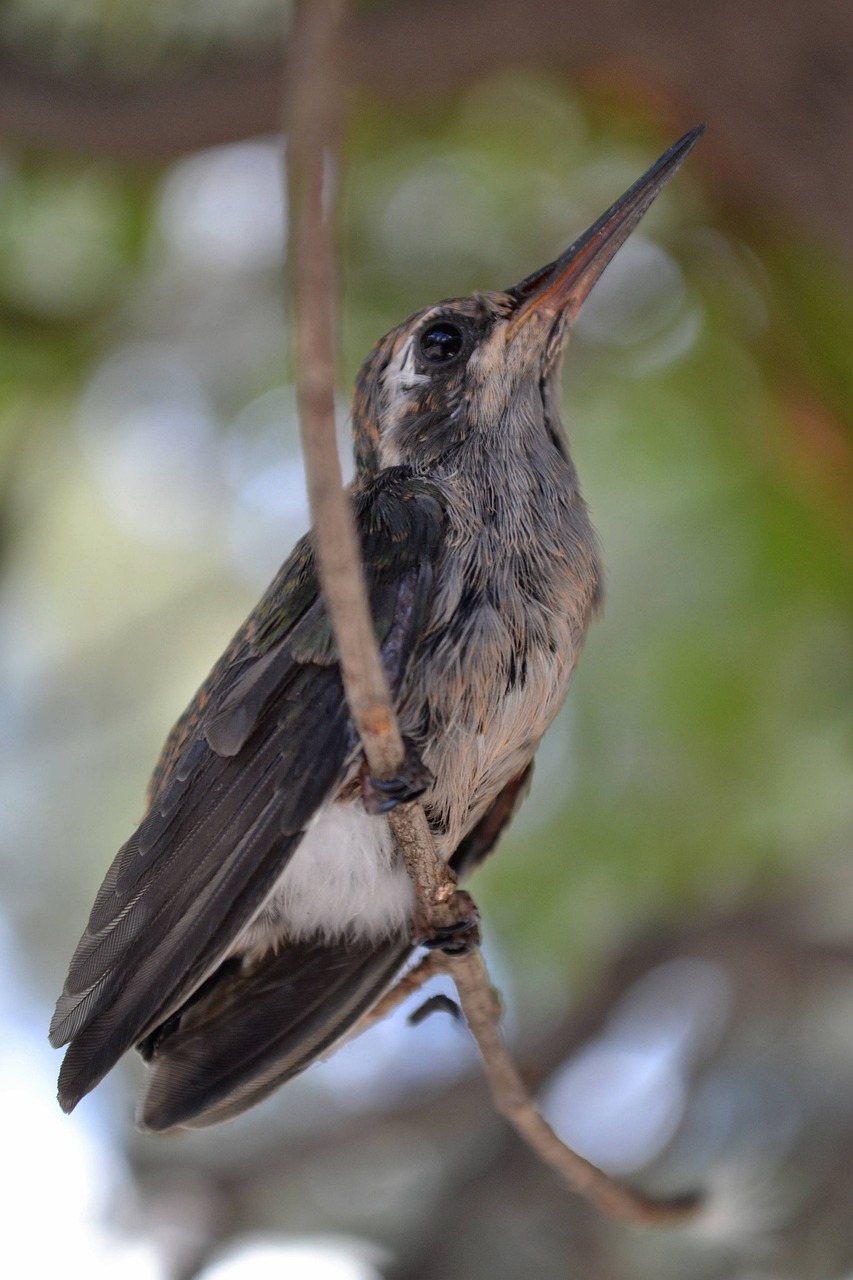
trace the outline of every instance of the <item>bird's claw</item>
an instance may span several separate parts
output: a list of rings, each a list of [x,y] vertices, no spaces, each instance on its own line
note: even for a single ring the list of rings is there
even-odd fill
[[[409,1025],[414,1026],[418,1025],[434,1014],[440,1012],[445,1012],[458,1021],[463,1017],[459,1004],[444,993],[438,993],[428,998],[415,1010],[409,1016],[407,1020]]]
[[[469,954],[480,946],[479,913],[470,895],[463,891],[456,891],[453,907],[460,917],[455,922],[445,925],[427,925],[416,920],[415,943],[429,950],[441,950],[445,955],[452,956]]]
[[[391,779],[380,779],[370,775],[366,762],[362,767],[360,776],[361,794],[366,811],[374,817],[387,813],[400,804],[415,800],[427,790],[434,780],[434,776],[423,763],[413,743],[404,737],[405,760],[398,774]]]

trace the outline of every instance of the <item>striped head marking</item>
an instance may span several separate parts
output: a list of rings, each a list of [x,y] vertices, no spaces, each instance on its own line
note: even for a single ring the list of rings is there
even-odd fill
[[[506,294],[494,293],[440,302],[410,317],[379,342],[359,372],[352,403],[359,471],[370,473],[379,468],[404,464],[430,464],[450,451],[470,432],[478,388],[499,378],[506,345],[503,336],[512,303]]]

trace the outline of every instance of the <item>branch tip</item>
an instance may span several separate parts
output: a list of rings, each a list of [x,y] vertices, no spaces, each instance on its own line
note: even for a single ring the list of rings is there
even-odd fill
[[[334,372],[335,260],[332,237],[334,193],[324,181],[324,166],[339,156],[342,86],[341,38],[347,11],[346,0],[299,0],[290,43],[288,120],[290,143],[287,150],[294,293],[297,363],[297,400],[321,583],[337,642],[347,699],[372,774],[383,778],[405,752],[375,638],[351,508],[342,488],[334,419]],[[401,979],[358,1024],[352,1035],[377,1021],[438,971],[452,974],[468,1026],[480,1050],[495,1105],[539,1157],[562,1177],[567,1186],[613,1216],[632,1223],[661,1224],[682,1221],[696,1212],[696,1198],[657,1202],[627,1189],[564,1145],[536,1109],[507,1048],[500,1029],[501,1003],[478,950],[450,959],[435,951]],[[452,927],[472,904],[467,895],[457,892],[456,877],[438,854],[421,804],[399,804],[387,818],[416,890],[420,915],[437,933]]]

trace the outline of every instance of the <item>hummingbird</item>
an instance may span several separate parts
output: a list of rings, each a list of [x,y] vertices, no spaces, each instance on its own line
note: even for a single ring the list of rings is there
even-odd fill
[[[217,1124],[248,1109],[337,1045],[388,990],[420,944],[458,951],[471,943],[451,929],[428,936],[419,923],[414,890],[391,836],[386,812],[397,804],[420,796],[439,854],[464,878],[492,851],[526,791],[537,746],[562,704],[602,593],[601,555],[559,413],[559,372],[571,325],[602,272],[698,140],[702,126],[685,134],[560,257],[508,289],[437,302],[406,319],[376,344],[357,376],[351,407],[356,470],[350,493],[378,644],[406,747],[406,764],[392,781],[371,779],[347,707],[333,633],[320,586],[311,533],[301,540],[171,732],[149,783],[146,815],[112,862],[95,900],[51,1023],[51,1044],[69,1045],[59,1074],[59,1104],[69,1113],[132,1046],[148,1064],[136,1123],[149,1132]]]

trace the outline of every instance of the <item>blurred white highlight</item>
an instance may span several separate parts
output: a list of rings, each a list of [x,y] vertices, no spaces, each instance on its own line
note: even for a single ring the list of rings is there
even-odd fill
[[[679,958],[657,967],[635,984],[617,1006],[602,1034],[575,1053],[547,1084],[541,1104],[545,1115],[563,1141],[608,1172],[623,1175],[638,1171],[660,1154],[675,1134],[686,1109],[690,1066],[716,1044],[730,1013],[732,996],[729,977],[721,967],[699,958]]]
[[[281,153],[276,144],[259,141],[215,148],[193,156],[177,164],[166,179],[160,200],[159,225],[168,247],[192,264],[215,270],[234,272],[269,269],[281,263],[285,238],[285,217]]]
[[[93,376],[80,403],[78,421],[89,459],[106,503],[120,527],[133,536],[158,545],[191,544],[204,536],[213,513],[215,487],[211,473],[211,440],[213,425],[199,379],[177,352],[159,344],[136,343],[118,349],[104,361]]]
[[[0,1094],[3,1098],[3,1157],[0,1169],[4,1273],[11,1276],[44,1277],[60,1274],[66,1280],[165,1280],[166,1271],[158,1250],[151,1242],[107,1225],[107,1215],[115,1221],[134,1213],[133,1192],[129,1173],[100,1126],[92,1121],[99,1104],[89,1102],[70,1118],[61,1113],[55,1099],[55,1075],[60,1058],[49,1049],[44,1034],[48,1016],[15,983],[14,953],[6,937],[5,921],[0,917],[0,961],[6,980],[0,1006]]]
[[[389,1261],[385,1251],[367,1241],[347,1236],[324,1236],[292,1238],[269,1236],[251,1236],[239,1241],[200,1273],[198,1280],[383,1280],[379,1266]]]

